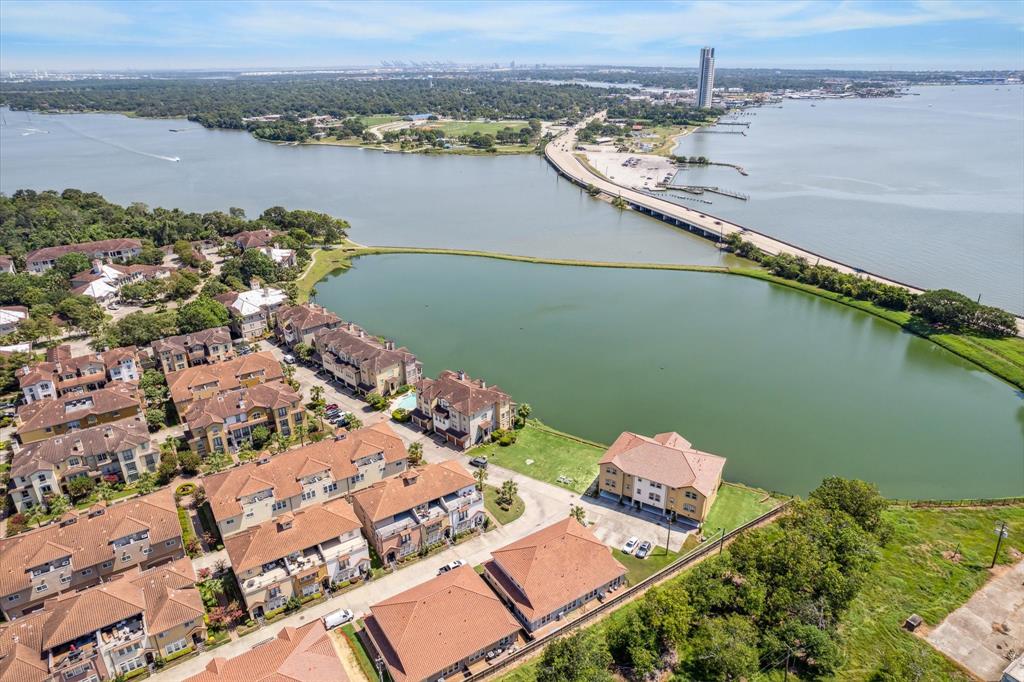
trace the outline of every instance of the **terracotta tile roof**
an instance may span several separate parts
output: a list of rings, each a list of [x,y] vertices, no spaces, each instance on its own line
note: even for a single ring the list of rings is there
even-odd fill
[[[348,500],[337,498],[321,505],[312,506],[287,515],[282,515],[224,539],[224,544],[234,570],[240,573],[314,546],[345,534],[361,526]]]
[[[417,362],[416,356],[410,351],[403,347],[396,348],[393,342],[387,341],[383,343],[376,337],[367,333],[360,327],[352,323],[344,323],[334,329],[323,330],[314,334],[314,342],[321,352],[325,350],[352,359],[358,366],[367,368],[377,373],[392,366]]]
[[[13,456],[11,472],[12,476],[27,476],[37,471],[51,470],[71,457],[83,458],[104,453],[116,453],[151,441],[147,426],[140,416],[132,418],[72,431],[64,434],[27,444]]]
[[[215,658],[207,666],[206,670],[185,680],[185,682],[349,682],[349,678],[321,621],[317,619],[298,628],[286,627],[281,630],[275,639],[264,644],[259,644],[245,653],[231,659]]]
[[[325,308],[314,304],[307,303],[298,305],[281,307],[277,312],[277,324],[285,329],[291,328],[301,335],[307,330],[342,323],[341,318]]]
[[[128,238],[116,238],[97,241],[46,247],[29,252],[25,258],[27,263],[39,261],[54,260],[67,253],[81,253],[90,255],[99,252],[114,251],[136,249],[141,249],[142,244],[140,240]]]
[[[165,352],[176,353],[183,353],[189,348],[196,346],[224,345],[231,343],[231,335],[228,326],[222,326],[193,333],[168,337],[154,341],[152,347],[155,353],[160,354]]]
[[[629,432],[623,432],[601,458],[600,464],[613,464],[625,473],[661,483],[671,488],[692,487],[707,497],[714,493],[720,483],[726,459],[722,457],[693,449],[690,443],[676,432],[658,434],[652,438]]]
[[[625,575],[626,569],[612,555],[610,549],[597,539],[590,530],[571,517],[551,525],[492,552],[493,561],[486,565],[488,572],[495,577],[529,621],[547,615],[619,577]],[[515,584],[503,578],[502,572],[513,579]]]
[[[284,499],[301,493],[301,486],[297,480],[303,470],[310,474],[321,462],[328,465],[317,470],[330,469],[334,480],[341,480],[358,474],[356,461],[382,453],[386,465],[408,457],[404,443],[386,422],[341,434],[341,439],[327,439],[276,455],[264,464],[250,462],[206,478],[205,483],[208,498],[215,516],[219,520],[243,513],[239,498],[272,488],[276,499]]]
[[[49,679],[48,664],[43,661],[39,652],[22,643],[23,637],[31,636],[32,623],[23,618],[11,624],[0,626],[0,679],[21,682],[43,682]]]
[[[59,378],[65,375],[74,374],[80,377],[86,382],[99,380],[104,382],[107,378],[105,373],[117,366],[122,360],[131,359],[138,365],[139,361],[137,348],[133,346],[113,349],[99,353],[91,353],[80,356],[72,356],[70,346],[62,345],[48,351],[45,361],[19,368],[15,373],[22,388],[44,381],[51,381],[62,387],[75,382]]]
[[[77,513],[77,522],[67,525],[53,524],[0,540],[0,597],[31,587],[27,570],[42,563],[37,557],[59,558],[70,555],[74,570],[80,570],[113,558],[114,554],[110,542],[123,536],[114,533],[128,519],[150,530],[150,542],[153,546],[173,538],[180,538],[181,532],[172,490],[166,489],[145,496],[134,498],[106,507],[102,513],[90,518],[86,512]]]
[[[370,607],[371,615],[366,621],[366,628],[385,659],[396,682],[418,682],[443,670],[458,661],[518,631],[520,626],[494,593],[470,566],[462,566]]]
[[[261,230],[243,231],[227,238],[234,243],[240,246],[243,250],[253,248],[264,247],[273,244],[274,240],[280,233],[275,231],[263,229]]]
[[[69,394],[61,397],[38,400],[23,406],[18,410],[17,417],[21,425],[15,432],[19,434],[67,423],[74,420],[83,420],[92,415],[102,415],[118,410],[124,410],[139,406],[140,402],[136,383],[118,381],[107,385],[103,388],[83,394]]]
[[[353,499],[357,514],[374,522],[386,519],[419,505],[455,492],[468,486],[475,485],[475,480],[462,464],[453,459],[408,470],[397,476],[383,480],[353,494]]]
[[[424,378],[417,383],[416,390],[430,403],[442,399],[446,400],[455,410],[464,415],[472,415],[491,405],[511,402],[509,395],[496,386],[489,386],[482,380],[475,380],[462,373],[445,370],[436,379]]]
[[[166,378],[171,399],[176,404],[185,403],[192,399],[193,392],[209,384],[216,384],[221,391],[239,388],[241,378],[251,375],[259,375],[261,383],[282,379],[284,375],[279,361],[268,350],[252,354],[238,357],[218,363],[198,365],[175,372],[167,373]]]
[[[195,400],[186,408],[183,418],[190,428],[204,427],[214,423],[223,423],[229,417],[256,408],[271,410],[283,407],[290,407],[301,402],[301,395],[297,393],[289,386],[282,381],[274,381],[225,391],[211,398]]]
[[[46,603],[45,609],[51,613],[43,626],[42,650],[45,651],[126,619],[141,615],[145,612],[145,601],[141,590],[127,580],[113,580],[107,583],[79,592],[65,593]]]
[[[186,622],[202,619],[205,614],[205,608],[199,591],[195,588],[196,576],[190,559],[185,557],[176,561],[140,572],[134,578],[130,574],[124,578],[141,591],[145,605],[145,614],[147,629],[150,635],[158,634]]]

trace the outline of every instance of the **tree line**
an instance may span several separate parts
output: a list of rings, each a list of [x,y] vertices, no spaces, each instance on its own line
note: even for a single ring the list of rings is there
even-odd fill
[[[842,666],[840,619],[861,589],[890,532],[883,515],[887,503],[874,486],[860,481],[829,478],[776,523],[743,533],[722,554],[707,559],[688,572],[652,590],[608,619],[607,626],[591,627],[546,647],[537,671],[537,682],[610,682],[615,679],[728,680],[750,679],[776,671],[794,672],[798,679],[829,679]]]
[[[947,289],[930,290],[917,295],[903,287],[882,283],[869,278],[841,272],[833,267],[810,263],[804,258],[784,253],[771,256],[735,232],[725,238],[727,248],[738,255],[758,262],[774,275],[787,279],[808,284],[855,299],[869,301],[884,308],[899,311],[909,310],[915,317],[936,328],[953,333],[970,333],[997,338],[1017,335],[1016,318],[1011,313],[996,307],[983,305],[957,292]]]

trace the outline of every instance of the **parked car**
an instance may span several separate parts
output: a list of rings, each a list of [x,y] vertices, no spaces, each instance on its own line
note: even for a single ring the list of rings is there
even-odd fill
[[[627,541],[622,548],[622,552],[630,556],[636,549],[640,539],[635,536],[631,536]]]
[[[331,630],[347,623],[353,619],[353,612],[348,609],[338,609],[327,614],[322,617],[322,621],[324,626],[327,630]]]
[[[472,458],[469,462],[471,466],[477,467],[482,469],[486,469],[488,465],[487,458],[480,456]]]
[[[296,359],[293,355],[289,354],[284,354],[282,359],[285,363],[290,364],[294,364],[296,363]]]
[[[466,564],[465,560],[457,559],[441,567],[438,571],[438,575],[441,575],[450,571],[458,568]]]
[[[328,412],[333,411],[338,411],[340,407],[336,404],[330,404],[325,406],[325,408]]]
[[[644,559],[650,552],[652,548],[652,543],[648,541],[643,541],[637,550],[636,555],[637,559]]]

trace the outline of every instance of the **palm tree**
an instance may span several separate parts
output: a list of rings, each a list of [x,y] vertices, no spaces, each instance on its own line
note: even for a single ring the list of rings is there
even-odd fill
[[[310,390],[311,400],[314,404],[319,403],[324,403],[324,388],[318,385],[314,385]]]
[[[505,481],[504,481],[500,487],[498,496],[499,500],[506,505],[511,506],[513,503],[518,492],[518,484],[510,479]]]
[[[476,468],[473,475],[477,482],[476,488],[481,491],[484,489],[484,484],[488,476],[488,472],[483,468]]]
[[[417,466],[423,462],[423,445],[419,442],[414,442],[408,447],[409,461],[410,466]]]
[[[586,511],[582,506],[573,504],[570,509],[569,516],[575,519],[582,525],[586,526]]]

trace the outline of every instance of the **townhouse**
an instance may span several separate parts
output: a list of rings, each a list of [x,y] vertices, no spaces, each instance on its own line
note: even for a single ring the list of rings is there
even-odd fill
[[[258,384],[279,381],[284,377],[280,362],[268,350],[225,360],[219,363],[198,365],[166,374],[166,379],[170,397],[180,415],[184,415],[192,403],[215,396],[224,392],[243,387],[251,387]]]
[[[342,324],[342,320],[332,312],[321,306],[310,303],[290,306],[284,306],[278,309],[274,329],[275,335],[280,343],[291,348],[300,343],[304,343],[313,347],[313,336],[322,330],[334,329]]]
[[[492,559],[484,564],[484,577],[530,634],[548,626],[554,627],[570,613],[595,600],[603,600],[606,594],[626,584],[626,568],[613,557],[610,549],[595,537],[592,532],[570,516],[492,552]]]
[[[73,275],[70,280],[71,292],[76,295],[84,295],[102,302],[115,298],[125,286],[144,281],[169,278],[174,269],[168,266],[143,264],[123,265],[94,260],[90,269]]]
[[[251,442],[253,429],[264,425],[270,432],[290,437],[304,424],[305,412],[301,395],[283,382],[277,381],[229,390],[212,397],[193,401],[182,416],[188,430],[186,436],[192,450],[203,456],[211,452],[235,452]]]
[[[212,364],[233,358],[234,353],[230,330],[226,325],[193,333],[163,338],[152,343],[153,354],[162,371],[166,374],[205,364]]]
[[[369,607],[371,614],[365,620],[365,631],[376,651],[383,660],[394,682],[435,682],[439,680],[460,678],[465,672],[484,665],[488,652],[504,650],[517,641],[520,626],[480,576],[470,566],[462,566]]]
[[[207,665],[204,671],[186,679],[185,682],[280,682],[284,680],[291,682],[349,682],[349,678],[328,633],[320,619],[296,628],[289,626],[282,628],[275,638],[231,659],[216,657]]]
[[[117,381],[103,388],[84,394],[70,394],[55,398],[43,398],[19,407],[16,418],[17,427],[15,434],[22,445],[59,435],[78,429],[131,418],[141,413],[141,403],[137,384]]]
[[[214,297],[227,307],[232,316],[231,327],[234,334],[245,339],[260,338],[266,334],[274,314],[287,300],[287,295],[282,291],[275,288],[266,287],[242,292],[229,292]]]
[[[83,513],[68,512],[59,522],[0,540],[0,612],[9,620],[39,609],[45,600],[63,592],[79,590],[110,579],[114,575],[135,567],[148,568],[184,556],[176,505],[171,490],[164,490],[108,506],[99,503]]]
[[[147,425],[140,415],[131,419],[90,427],[30,443],[15,453],[11,462],[9,495],[19,513],[29,507],[43,503],[48,496],[66,491],[68,481],[83,475],[96,480],[106,476],[116,476],[126,483],[136,482],[143,473],[156,471],[160,461],[160,449],[153,446]]]
[[[133,346],[112,349],[80,356],[72,356],[70,345],[62,345],[47,350],[45,361],[19,368],[15,373],[24,397],[27,403],[47,398],[55,398],[74,393],[84,393],[102,388],[112,381],[138,382],[142,373],[138,350]]]
[[[0,336],[5,336],[14,332],[28,319],[29,313],[28,308],[24,306],[4,306],[0,308]]]
[[[25,257],[27,271],[36,274],[40,274],[52,268],[60,257],[69,253],[81,253],[94,260],[125,262],[141,254],[142,244],[139,239],[119,238],[97,241],[46,247],[29,252]]]
[[[195,585],[196,577],[189,559],[180,560],[143,571],[136,568],[103,584],[74,593],[66,593],[46,602],[43,608],[0,627],[0,678],[20,682],[48,682],[95,681],[115,678],[145,667],[154,660],[197,646],[206,636],[203,602]]]
[[[464,373],[445,370],[435,379],[425,378],[416,383],[417,405],[411,413],[412,422],[425,430],[442,436],[447,443],[464,450],[487,441],[494,430],[513,428],[512,402],[509,395],[496,386],[490,386],[482,379],[474,380]]]
[[[403,385],[413,385],[421,378],[422,368],[415,355],[406,348],[396,348],[394,341],[382,340],[368,334],[361,328],[351,323],[343,323],[335,328],[314,333],[314,348],[320,356],[322,366],[336,379],[357,394],[364,395],[373,392],[383,395],[390,395]]]
[[[353,494],[352,499],[356,514],[363,525],[364,533],[377,553],[385,562],[392,563],[437,543],[452,539],[459,534],[482,526],[485,516],[483,498],[472,475],[458,461],[447,461],[409,469],[394,477],[385,479]]]
[[[327,439],[209,476],[205,480],[208,502],[222,536],[226,537],[285,514],[343,496],[405,471],[408,467],[408,455],[404,443],[386,422],[349,432],[340,432],[332,439]]]
[[[368,546],[360,531],[360,525],[349,502],[343,499],[334,499],[324,504],[282,514],[273,519],[225,538],[224,544],[248,610],[253,619],[283,607],[291,597],[303,598],[325,593],[331,584],[363,576],[371,567]]]
[[[703,523],[714,501],[721,482],[726,458],[695,450],[691,443],[675,432],[657,434],[652,438],[629,432],[623,432],[606,452],[600,461],[598,488],[600,495],[629,505],[634,508],[653,512],[676,519],[688,519],[697,524]]]

